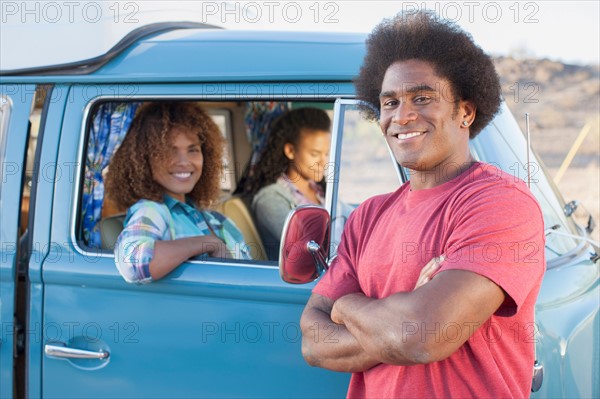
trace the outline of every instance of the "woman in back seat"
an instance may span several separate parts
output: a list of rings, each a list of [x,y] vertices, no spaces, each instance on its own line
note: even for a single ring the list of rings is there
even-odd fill
[[[115,261],[120,273],[128,283],[147,283],[163,277],[189,258],[200,255],[222,258],[251,259],[242,235],[232,221],[217,212],[205,209],[219,197],[222,166],[223,139],[216,125],[208,115],[196,104],[179,102],[153,102],[144,105],[138,110],[127,135],[111,161],[106,180],[106,192],[120,207],[128,208],[124,229],[117,240],[115,247]]]
[[[331,136],[330,132],[331,122],[326,112],[316,108],[301,108],[288,112],[280,117],[274,124],[262,154],[246,186],[246,192],[253,196],[252,211],[269,260],[278,260],[281,233],[287,216],[290,210],[297,206],[307,204],[324,205],[324,170],[329,158]]]

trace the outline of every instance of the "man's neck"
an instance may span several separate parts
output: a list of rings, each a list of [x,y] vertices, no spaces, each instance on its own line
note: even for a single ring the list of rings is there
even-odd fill
[[[415,191],[416,190],[430,189],[445,183],[459,176],[471,167],[475,161],[470,155],[469,157],[462,162],[443,163],[429,170],[410,170],[410,180],[411,190]]]

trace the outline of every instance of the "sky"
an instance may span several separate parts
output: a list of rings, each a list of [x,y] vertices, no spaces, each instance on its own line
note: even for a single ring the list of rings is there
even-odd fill
[[[368,33],[384,18],[390,17],[401,11],[408,12],[423,9],[431,9],[444,18],[454,21],[472,34],[476,42],[487,52],[493,55],[545,58],[579,64],[600,64],[600,2],[596,0],[586,1],[333,1],[121,1],[106,0],[86,1],[20,1],[0,0],[0,69],[7,70],[25,67],[65,63],[97,56],[105,52],[128,32],[144,24],[162,21],[191,21],[207,23],[229,29],[362,32]]]

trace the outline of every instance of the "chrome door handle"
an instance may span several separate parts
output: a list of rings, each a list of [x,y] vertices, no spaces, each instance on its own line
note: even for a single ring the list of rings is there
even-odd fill
[[[71,348],[63,346],[50,344],[45,344],[45,355],[60,358],[65,358],[88,359],[107,359],[109,356],[109,352],[103,351],[104,350],[96,351],[91,351],[79,349]]]
[[[533,392],[537,392],[541,388],[543,380],[544,375],[543,371],[543,365],[541,364],[536,360],[535,359],[533,370],[532,387],[531,391]]]

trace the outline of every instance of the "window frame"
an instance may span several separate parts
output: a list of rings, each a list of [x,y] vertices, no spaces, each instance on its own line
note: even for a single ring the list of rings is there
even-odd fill
[[[87,100],[82,115],[79,134],[79,142],[77,147],[76,162],[80,163],[75,173],[73,184],[73,205],[70,211],[69,235],[71,244],[77,254],[89,259],[102,258],[114,259],[114,252],[97,248],[90,247],[84,244],[81,235],[81,210],[83,198],[83,188],[85,169],[85,155],[89,138],[91,119],[98,104],[104,102],[134,102],[157,101],[190,101],[202,103],[269,101],[292,102],[317,102],[334,104],[337,99],[349,96],[344,94],[326,95],[318,96],[314,94],[297,94],[293,96],[271,93],[272,94],[247,96],[238,94],[219,95],[193,94],[162,94],[158,95],[138,94],[131,94],[121,97],[108,94],[103,94]],[[210,258],[202,261],[192,258],[183,263],[200,264],[212,264],[222,266],[248,267],[272,269],[278,270],[278,261],[258,260],[233,260],[221,261]],[[233,134],[228,139],[229,148],[233,148]],[[150,84],[146,86],[153,89],[156,84]],[[232,134],[232,122],[230,117],[230,131]],[[205,86],[199,82],[198,86]],[[334,119],[335,117],[335,104],[334,106]],[[228,155],[232,156],[233,152]],[[234,186],[236,182],[232,182]]]

